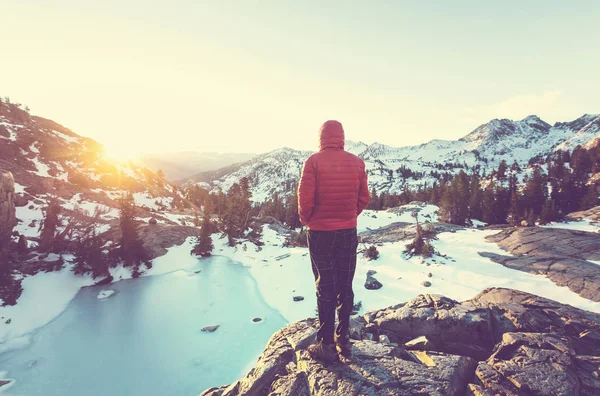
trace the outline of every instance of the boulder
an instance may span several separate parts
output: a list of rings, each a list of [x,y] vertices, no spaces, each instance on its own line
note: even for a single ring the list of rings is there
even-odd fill
[[[256,365],[244,377],[230,385],[209,389],[201,394],[208,396],[269,395],[491,395],[533,394],[540,395],[600,395],[599,365],[600,361],[600,315],[584,311],[540,297],[515,290],[495,288],[486,290],[474,298],[461,303],[439,295],[420,295],[407,303],[364,314],[374,320],[360,332],[368,331],[372,338],[351,341],[352,356],[342,363],[324,364],[311,358],[305,349],[314,339],[318,324],[318,320],[310,319],[288,325],[273,335]],[[353,318],[362,324],[364,319]]]
[[[220,326],[221,325],[210,325],[212,326],[207,326],[202,328],[201,331],[204,332],[209,332],[211,333],[216,331]]]
[[[304,297],[302,296],[293,296],[293,301],[298,302],[303,301],[304,299]]]
[[[29,201],[28,197],[22,194],[15,194],[14,199],[14,203],[15,207],[26,207]]]
[[[377,290],[383,287],[383,286],[372,274],[373,271],[368,271],[367,276],[365,283],[365,288],[369,290]]]

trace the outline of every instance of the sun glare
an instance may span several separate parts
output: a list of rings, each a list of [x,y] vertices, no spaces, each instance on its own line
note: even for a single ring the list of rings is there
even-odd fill
[[[105,147],[104,156],[108,159],[114,162],[123,162],[134,161],[139,159],[139,153],[127,145],[107,145]]]

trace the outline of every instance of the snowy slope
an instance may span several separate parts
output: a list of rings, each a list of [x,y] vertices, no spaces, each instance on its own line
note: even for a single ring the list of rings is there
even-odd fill
[[[504,159],[510,167],[514,160],[524,169],[532,158],[542,158],[556,150],[570,151],[579,145],[590,145],[600,137],[600,115],[585,115],[571,122],[557,123],[552,126],[536,116],[532,115],[518,121],[495,119],[478,127],[463,138],[456,140],[435,140],[416,146],[394,147],[375,142],[370,145],[360,142],[346,141],[346,150],[360,157],[365,161],[371,187],[375,187],[378,191],[401,192],[406,184],[411,187],[433,184],[442,173],[454,174],[461,170],[469,171],[476,168],[488,174]],[[287,187],[294,185],[298,180],[303,162],[312,152],[283,148],[256,157],[233,168],[224,170],[204,179],[202,185],[211,188],[219,186],[225,191],[242,177],[248,177],[255,192],[254,201],[263,201],[275,192],[286,193],[290,191]],[[401,167],[408,169],[414,173],[400,172]],[[187,184],[195,184],[197,180],[189,180]]]

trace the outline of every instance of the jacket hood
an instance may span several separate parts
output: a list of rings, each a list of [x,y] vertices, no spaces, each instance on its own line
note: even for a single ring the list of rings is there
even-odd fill
[[[337,121],[333,120],[329,120],[324,123],[321,127],[319,133],[319,150],[321,151],[325,149],[332,148],[343,149],[345,141],[344,130],[341,123]]]

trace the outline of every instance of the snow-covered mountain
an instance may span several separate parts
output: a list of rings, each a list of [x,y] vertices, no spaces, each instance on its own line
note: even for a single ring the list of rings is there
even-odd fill
[[[42,211],[54,196],[58,199],[62,207],[66,212],[80,210],[92,214],[98,207],[107,213],[100,218],[105,224],[103,231],[116,224],[118,213],[116,200],[127,190],[132,191],[137,205],[141,207],[139,215],[143,218],[150,218],[150,212],[167,223],[179,223],[180,219],[167,212],[177,206],[183,207],[183,195],[178,189],[150,170],[131,163],[120,163],[107,158],[103,146],[96,141],[79,135],[53,121],[32,115],[17,105],[0,101],[0,169],[12,172],[15,182],[17,214],[18,223],[14,230],[30,239],[39,236],[39,225],[43,215]]]
[[[434,140],[417,146],[393,147],[378,143],[368,145],[362,142],[346,141],[346,149],[364,159],[367,167],[370,185],[379,191],[400,192],[407,185],[414,188],[420,185],[430,185],[445,173],[453,174],[461,170],[479,169],[483,173],[489,174],[503,159],[510,165],[514,160],[522,167],[526,167],[531,159],[543,158],[555,150],[572,151],[576,146],[589,144],[600,136],[600,115],[585,115],[571,122],[561,122],[551,125],[533,114],[521,120],[495,119],[478,127],[463,138],[456,140]],[[253,199],[259,203],[277,191],[285,195],[298,180],[303,162],[312,152],[282,148],[256,157],[241,164],[210,173],[205,173],[187,181],[186,185],[197,183],[211,189],[219,187],[226,191],[233,183],[244,177],[249,177],[254,192]]]

